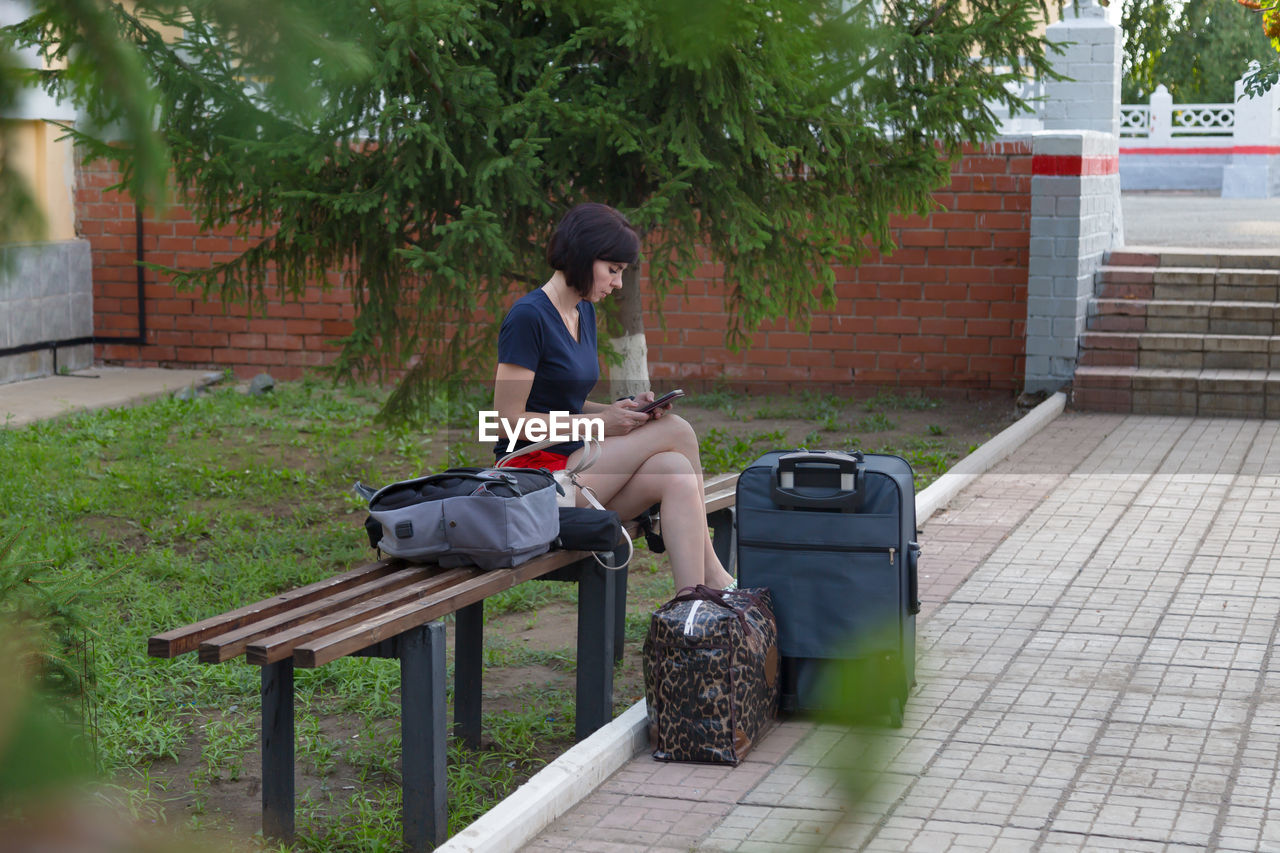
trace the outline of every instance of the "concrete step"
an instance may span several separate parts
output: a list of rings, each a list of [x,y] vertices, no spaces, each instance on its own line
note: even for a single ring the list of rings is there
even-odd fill
[[[1172,250],[1154,247],[1127,247],[1109,254],[1107,265],[1122,266],[1176,267],[1203,267],[1236,269],[1244,268],[1280,270],[1280,253],[1257,250],[1220,250],[1206,251]]]
[[[1271,336],[1280,334],[1280,305],[1273,302],[1191,300],[1120,299],[1096,298],[1091,302],[1087,328],[1092,331],[1117,332],[1141,332],[1234,336]]]
[[[1121,299],[1224,301],[1280,302],[1280,269],[1227,269],[1184,267],[1110,266],[1099,270],[1096,294],[1099,298]]]
[[[1185,369],[1132,367],[1082,366],[1076,369],[1072,392],[1072,404],[1082,410],[1130,413],[1263,418],[1280,418],[1280,370]]]
[[[1081,339],[1080,364],[1085,366],[1202,369],[1240,369],[1253,370],[1280,369],[1280,336],[1224,335],[1205,335],[1161,333],[1115,332],[1086,332]]]

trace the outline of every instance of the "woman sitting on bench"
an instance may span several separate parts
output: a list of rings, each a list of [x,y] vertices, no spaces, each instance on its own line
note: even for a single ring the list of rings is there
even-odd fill
[[[638,259],[640,238],[622,214],[607,205],[591,203],[573,207],[558,226],[545,253],[553,273],[547,283],[516,301],[502,323],[495,383],[494,407],[505,423],[517,424],[517,419],[548,421],[549,412],[570,412],[572,418],[600,418],[605,426],[600,458],[578,479],[624,519],[637,517],[653,504],[660,504],[663,536],[677,589],[701,583],[718,589],[734,583],[714,553],[703,510],[704,488],[697,438],[691,426],[664,406],[647,415],[635,410],[655,398],[652,392],[606,404],[585,399],[599,378],[595,304],[622,286],[621,273]],[[557,445],[519,457],[518,465],[562,470],[577,462],[583,451],[581,441]],[[499,438],[494,453],[504,456],[508,440]],[[517,436],[517,447],[531,443],[524,434]]]

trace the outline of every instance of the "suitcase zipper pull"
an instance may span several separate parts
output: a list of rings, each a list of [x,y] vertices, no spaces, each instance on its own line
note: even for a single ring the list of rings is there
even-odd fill
[[[684,635],[689,637],[693,632],[696,613],[703,602],[699,600],[694,602],[687,616],[683,627]]]
[[[895,559],[896,549],[890,546],[889,551],[889,562],[891,566],[895,563]]]

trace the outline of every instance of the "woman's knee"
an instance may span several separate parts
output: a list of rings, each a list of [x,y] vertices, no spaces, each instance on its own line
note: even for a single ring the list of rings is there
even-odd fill
[[[696,453],[698,446],[697,436],[691,424],[678,414],[668,413],[653,424],[662,428],[667,439],[666,443],[671,449],[686,452],[691,449]]]
[[[684,495],[698,495],[699,479],[689,459],[683,454],[677,451],[663,451],[650,456],[637,472],[646,475],[646,479],[652,484],[659,500]]]

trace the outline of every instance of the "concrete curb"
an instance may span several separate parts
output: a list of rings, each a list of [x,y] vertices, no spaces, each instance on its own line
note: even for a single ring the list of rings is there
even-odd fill
[[[916,496],[917,525],[921,525],[939,509],[944,506],[976,478],[1001,461],[1064,411],[1067,397],[1063,392],[1057,392],[1024,416],[960,461]]]
[[[647,708],[642,699],[601,729],[557,758],[479,819],[434,850],[438,853],[508,853],[519,849],[585,797],[647,746]],[[922,523],[978,476],[991,468],[1064,411],[1067,396],[1059,391],[972,453],[916,496],[917,525]]]
[[[647,711],[642,699],[585,740],[575,745],[536,774],[522,786],[475,822],[435,849],[436,853],[504,853],[518,849],[592,792],[606,779],[647,745]]]

